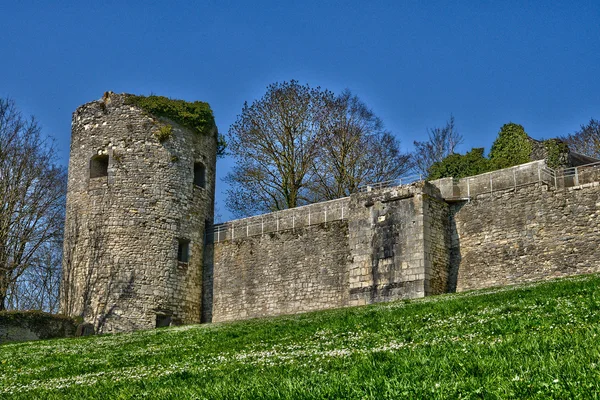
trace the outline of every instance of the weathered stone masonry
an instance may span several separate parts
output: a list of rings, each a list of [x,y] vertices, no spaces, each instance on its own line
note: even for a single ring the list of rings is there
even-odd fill
[[[206,295],[204,305],[204,320],[221,321],[276,315],[425,296],[447,291],[448,238],[446,234],[449,208],[433,185],[422,182],[416,184],[357,194],[340,201],[335,205],[347,207],[344,219],[294,229],[289,227],[262,235],[240,236],[208,245],[205,268],[211,273],[206,278],[212,288],[212,298]],[[316,204],[312,215],[317,215],[320,205]],[[236,221],[242,228],[245,221]]]
[[[125,104],[125,95],[109,94],[102,99],[80,106],[73,115],[63,270],[62,312],[68,315],[81,317],[94,325],[97,331],[106,332],[152,328],[160,324],[200,322],[202,290],[202,266],[205,222],[213,220],[216,136],[198,134],[173,122],[149,115],[137,107]],[[204,188],[194,185],[194,163],[205,166]],[[154,133],[166,124],[172,125],[173,137],[161,143]],[[188,244],[189,262],[178,262],[179,243]]]
[[[211,257],[204,266],[212,273],[208,280],[214,289],[214,302],[204,301],[205,321],[232,320],[364,304],[525,282],[583,273],[600,272],[600,176],[598,169],[586,169],[585,184],[567,188],[557,180],[558,187],[538,181],[545,164],[541,161],[493,173],[469,178],[469,183],[448,178],[442,180],[355,194],[341,201],[347,207],[346,219],[300,228],[247,237],[243,234],[209,245]],[[503,184],[500,189],[492,190],[492,184]],[[244,220],[232,222],[244,227]]]
[[[600,271],[600,166],[583,167],[566,179],[551,174],[542,160],[461,180],[450,178],[358,193],[346,198],[227,223],[224,230],[212,231],[215,177],[216,135],[200,135],[168,120],[158,118],[125,103],[125,95],[108,94],[103,99],[80,106],[74,114],[69,173],[61,303],[63,313],[81,317],[99,332],[125,331],[181,323],[215,322],[287,314],[416,297]],[[155,134],[162,125],[171,124],[174,135],[160,143]],[[204,176],[196,180],[199,170]]]
[[[478,197],[469,202],[453,205],[452,212],[459,240],[455,242],[455,252],[460,254],[460,264],[456,266],[458,270],[457,291],[521,283],[577,274],[600,272],[600,187],[597,182],[572,188],[549,190],[547,186],[534,185],[523,187],[514,192],[509,191]]]

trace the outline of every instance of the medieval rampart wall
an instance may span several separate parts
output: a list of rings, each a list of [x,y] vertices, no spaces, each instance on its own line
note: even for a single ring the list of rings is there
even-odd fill
[[[447,279],[442,264],[447,262],[447,254],[441,251],[445,245],[448,207],[441,199],[435,186],[422,183],[356,194],[348,198],[285,212],[229,222],[215,241],[207,247],[205,260],[203,321],[222,321],[293,313],[423,296],[444,291]],[[264,223],[279,220],[279,231],[257,232],[259,226],[264,229]],[[344,219],[333,211],[344,208]],[[432,289],[428,286],[429,276],[435,276]],[[307,226],[306,219],[309,212],[313,223]],[[324,211],[328,212],[330,220],[324,221]],[[291,216],[296,219],[289,225]],[[426,244],[429,240],[437,243]]]
[[[521,283],[577,274],[600,272],[600,187],[597,181],[574,187],[554,189],[546,185],[530,185],[507,191],[477,196],[467,202],[453,204],[451,212],[455,229],[451,251],[454,255],[452,268],[457,270],[457,291]]]
[[[562,276],[600,271],[600,188],[596,169],[585,168],[578,171],[580,185],[564,188],[566,178],[557,177],[540,161],[460,180],[451,178],[354,194],[346,199],[226,223],[220,234],[220,240],[208,246],[205,264],[205,296],[203,306],[204,321],[234,320],[372,303],[539,280]],[[334,215],[333,209],[342,210],[333,221],[314,220],[316,215]],[[313,219],[311,226],[305,226],[309,212]]]

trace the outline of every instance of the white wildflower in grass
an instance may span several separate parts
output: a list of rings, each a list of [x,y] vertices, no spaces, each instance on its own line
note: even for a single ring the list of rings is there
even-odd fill
[[[184,326],[125,334],[0,345],[0,397],[35,398],[95,398],[107,393],[121,398],[162,396],[168,398],[254,398],[259,397],[376,398],[428,398],[434,390],[437,396],[448,398],[469,397],[502,398],[506,397],[585,398],[600,390],[596,364],[600,346],[597,335],[600,331],[600,277],[594,276],[520,287],[503,288],[407,301],[255,321],[246,321],[227,324]]]

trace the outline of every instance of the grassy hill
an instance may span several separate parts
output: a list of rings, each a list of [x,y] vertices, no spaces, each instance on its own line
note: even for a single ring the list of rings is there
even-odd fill
[[[423,299],[312,313],[295,316],[224,324],[185,326],[125,334],[0,345],[0,398],[169,398],[208,398],[213,399],[256,398],[487,398],[594,398],[600,393],[600,275],[591,275],[531,285],[440,296]]]

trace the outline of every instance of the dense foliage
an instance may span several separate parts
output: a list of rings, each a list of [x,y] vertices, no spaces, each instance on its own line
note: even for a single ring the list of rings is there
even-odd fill
[[[492,145],[489,156],[493,169],[501,169],[529,162],[532,150],[532,144],[527,134],[522,126],[511,122],[503,125],[496,139]]]
[[[473,148],[472,150],[464,155],[458,154],[451,154],[440,162],[436,162],[430,167],[429,172],[428,179],[433,180],[448,177],[460,178],[484,173],[490,171],[490,162],[484,155],[484,148]]]
[[[0,350],[0,397],[8,399],[161,398],[254,399],[258,398],[303,399],[481,398],[490,399],[521,398],[593,398],[600,390],[600,276],[591,275],[538,284],[430,297],[422,299],[311,313],[294,316],[220,324],[174,327],[134,333],[1,345]]]
[[[492,146],[489,157],[484,157],[484,148],[476,148],[465,154],[451,154],[441,161],[433,163],[428,171],[428,179],[430,180],[448,177],[461,178],[510,167],[532,161],[533,144],[534,140],[528,137],[521,125],[509,123],[502,126],[497,137]],[[549,139],[540,143],[544,150],[547,164],[553,169],[565,165],[569,148],[561,139]]]
[[[156,95],[145,96],[129,95],[126,100],[127,104],[132,104],[137,106],[149,113],[161,117],[168,118],[180,124],[189,128],[198,133],[207,135],[217,131],[213,114],[211,109],[208,103],[199,101],[189,102],[182,100],[171,99],[163,96],[154,96]],[[225,150],[225,141],[223,136],[217,134],[218,144],[218,155],[223,155]],[[164,136],[164,131],[160,133]]]

